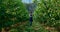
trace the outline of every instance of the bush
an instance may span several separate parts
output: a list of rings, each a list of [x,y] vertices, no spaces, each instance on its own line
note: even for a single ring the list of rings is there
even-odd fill
[[[43,23],[49,26],[53,26],[51,27],[56,26],[54,27],[58,26],[56,27],[60,26],[60,0],[41,0],[39,1],[38,1],[36,9],[34,12],[34,13],[33,17],[34,21],[40,21],[38,22]]]
[[[20,1],[22,0],[1,0],[0,3],[0,23],[1,27],[6,27],[11,26],[11,25],[19,22],[26,21],[29,19],[28,11],[26,10],[24,4]]]

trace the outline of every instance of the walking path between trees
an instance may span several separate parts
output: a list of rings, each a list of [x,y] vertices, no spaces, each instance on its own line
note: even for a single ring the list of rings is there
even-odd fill
[[[31,24],[35,27],[32,28],[35,30],[41,29],[38,27],[41,25],[47,30],[51,32],[52,31],[53,32],[57,32],[57,31],[54,27],[50,27],[43,24],[39,24],[36,26],[33,25],[37,23],[35,23]],[[19,26],[24,26],[28,23],[30,22],[28,21],[23,21],[25,22],[20,22],[13,25],[10,25],[12,26],[6,29],[8,29],[17,28]],[[3,27],[2,29],[2,32],[6,32],[6,30],[5,31]],[[24,30],[26,28],[22,27],[24,28],[20,28]],[[8,31],[10,31],[9,29]],[[27,28],[28,28],[28,27],[27,26]]]

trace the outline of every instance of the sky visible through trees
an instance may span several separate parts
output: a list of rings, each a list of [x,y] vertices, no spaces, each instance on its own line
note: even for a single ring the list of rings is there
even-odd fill
[[[23,3],[32,3],[33,0],[22,0]]]

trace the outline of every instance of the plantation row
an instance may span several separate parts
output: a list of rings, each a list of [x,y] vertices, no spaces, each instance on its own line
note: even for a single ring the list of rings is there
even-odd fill
[[[25,29],[24,32],[25,32],[25,30],[28,32],[28,29],[30,32],[33,32],[36,31],[36,30],[34,30],[35,28],[33,27],[38,26],[38,28],[40,28],[40,29],[37,29],[37,28],[36,29],[37,29],[37,32],[45,32],[45,31],[48,32],[49,32],[43,29],[43,27],[40,26],[40,24],[43,24],[47,26],[53,27],[56,28],[58,30],[58,32],[60,31],[60,0],[39,0],[39,1],[34,1],[34,3],[36,4],[36,7],[33,14],[33,24],[32,24],[32,27],[29,27],[29,29],[26,28],[26,27],[23,25],[23,27],[22,28],[24,28],[25,27]],[[10,27],[12,25],[16,24],[16,23],[23,22],[24,21],[25,22],[25,21],[29,21],[29,13],[24,4],[21,2],[21,0],[0,0],[0,32],[2,28]],[[30,23],[26,24],[27,25]],[[36,24],[35,22],[37,22]],[[16,28],[18,28],[16,27]],[[31,28],[31,29],[30,29]]]

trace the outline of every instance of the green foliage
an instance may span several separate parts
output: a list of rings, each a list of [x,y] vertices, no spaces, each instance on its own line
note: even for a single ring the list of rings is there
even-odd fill
[[[36,11],[35,9],[33,17],[34,21],[40,21],[38,22],[43,23],[49,26],[60,26],[60,0],[40,0],[37,4]]]
[[[19,32],[18,29],[12,29],[8,32]]]
[[[33,0],[35,4],[37,4],[36,10],[34,11],[34,13],[33,13],[33,23],[32,23],[32,26],[29,25],[31,23],[29,23],[29,14],[28,11],[26,9],[25,5],[21,2],[21,0],[0,0],[0,31],[1,31],[1,28],[6,28],[6,27],[10,27],[11,30],[9,30],[9,32],[50,32],[48,31],[43,27],[43,25],[41,25],[42,22],[44,24],[49,26],[60,27],[60,0],[38,0],[38,1],[36,0],[35,1]],[[24,22],[23,21],[26,21],[27,23]],[[16,26],[14,26],[14,24],[16,24]],[[14,27],[11,27],[13,25]],[[19,22],[19,23],[18,22]],[[23,23],[22,22],[23,22]],[[18,24],[17,23],[18,23]]]
[[[26,10],[24,4],[20,1],[22,0],[0,0],[0,22],[1,28],[3,26],[4,27],[11,26],[11,25],[19,22],[26,21],[29,19],[28,11]]]

